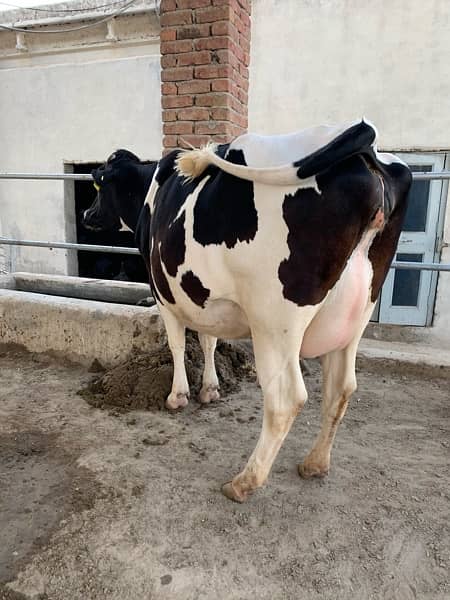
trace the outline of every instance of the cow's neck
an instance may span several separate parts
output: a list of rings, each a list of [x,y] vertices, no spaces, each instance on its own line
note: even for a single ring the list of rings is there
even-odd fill
[[[156,163],[152,164],[146,164],[136,165],[135,172],[135,178],[133,184],[133,191],[129,194],[123,214],[121,216],[122,231],[130,231],[135,232],[137,224],[151,181],[154,171],[156,167]]]

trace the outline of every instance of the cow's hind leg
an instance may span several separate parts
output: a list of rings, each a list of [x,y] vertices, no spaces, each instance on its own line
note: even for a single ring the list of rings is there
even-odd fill
[[[272,335],[262,335],[252,332],[258,378],[264,395],[264,412],[262,429],[259,440],[243,471],[230,482],[223,486],[223,493],[229,498],[236,501],[243,502],[252,491],[263,485],[269,474],[271,467],[282,444],[296,416],[306,402],[307,394],[299,364],[299,352],[301,336],[287,339],[277,331]]]
[[[158,306],[164,322],[168,339],[168,344],[172,354],[173,360],[174,372],[171,392],[167,398],[166,403],[167,408],[172,409],[182,408],[188,404],[189,396],[189,386],[186,373],[184,360],[185,346],[185,328],[172,313],[162,306]]]
[[[338,427],[346,411],[350,397],[356,389],[355,363],[357,350],[360,339],[373,310],[373,305],[371,302],[366,310],[357,334],[345,349],[331,352],[322,358],[323,380],[321,416],[321,429],[314,443],[313,447],[299,468],[299,473],[302,478],[325,477],[329,471],[332,446]]]
[[[200,344],[202,348],[205,362],[204,367],[202,383],[202,387],[199,395],[201,403],[208,403],[219,399],[219,383],[215,367],[214,354],[217,342],[217,338],[204,334],[199,333],[198,335]]]

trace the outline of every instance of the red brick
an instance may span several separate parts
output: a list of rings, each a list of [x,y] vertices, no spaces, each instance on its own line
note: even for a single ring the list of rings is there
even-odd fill
[[[166,148],[175,148],[177,147],[178,137],[175,135],[167,135],[163,137],[163,146]]]
[[[247,85],[247,81],[237,70],[233,70],[231,77],[238,87],[242,89],[245,89]]]
[[[228,134],[224,135],[216,135],[212,136],[212,140],[213,142],[218,144],[229,143],[231,139],[231,136]]]
[[[193,67],[178,67],[176,68],[166,68],[162,70],[161,77],[161,81],[182,81],[191,80],[193,77]]]
[[[180,134],[187,133],[188,134],[193,132],[193,128],[194,126],[192,122],[185,122],[177,121],[173,123],[163,123],[163,133],[169,135]]]
[[[230,94],[230,105],[233,110],[237,112],[242,114],[244,112],[245,108],[239,100],[234,96]]]
[[[213,36],[217,36],[228,35],[230,34],[230,23],[227,21],[220,21],[212,23],[211,28],[211,32]]]
[[[163,109],[177,108],[184,107],[192,106],[194,102],[193,96],[184,95],[186,96],[163,96],[161,100],[162,105]]]
[[[192,25],[184,27],[177,27],[177,39],[182,40],[201,38],[209,37],[210,33],[210,24],[201,24],[197,25]]]
[[[194,9],[196,8],[210,6],[211,4],[211,0],[177,0],[177,6],[181,9]]]
[[[202,64],[209,64],[211,61],[211,51],[206,51],[193,52],[174,55],[176,59],[178,66],[197,65]]]
[[[211,119],[217,121],[226,121],[230,120],[231,112],[229,108],[225,107],[215,107],[210,109]]]
[[[212,51],[213,55],[213,61],[211,62],[216,62],[220,64],[231,64],[231,65],[240,63],[235,56],[229,49],[220,49],[218,50]]]
[[[189,94],[201,94],[210,91],[210,82],[201,80],[193,80],[189,81],[181,82],[178,86],[178,95]]]
[[[193,108],[180,109],[178,112],[178,119],[184,121],[204,121],[210,119],[210,114],[208,109],[204,108],[192,107]]]
[[[160,8],[160,12],[162,15],[162,13],[171,11],[176,10],[177,7],[176,0],[161,0]]]
[[[163,110],[162,113],[162,118],[163,122],[175,121],[177,120],[178,110],[176,109],[171,109],[169,110]]]
[[[247,128],[247,117],[244,115],[233,110],[230,110],[228,120],[233,123],[243,128]]]
[[[197,134],[203,135],[222,134],[226,134],[228,130],[228,123],[225,121],[206,121],[202,122],[195,122],[194,132]]]
[[[228,106],[231,95],[223,93],[205,93],[199,95],[195,97],[195,106]]]
[[[176,95],[178,90],[177,89],[177,84],[173,83],[166,82],[161,84],[161,93],[164,95]]]
[[[216,36],[211,38],[201,39],[195,40],[194,44],[196,50],[212,50],[224,48],[228,48],[230,45],[230,39],[226,36]]]
[[[229,18],[229,8],[226,6],[216,6],[214,7],[204,8],[196,10],[195,15],[195,19],[197,23],[213,23],[213,22],[225,20]]]
[[[241,34],[239,37],[239,45],[243,52],[251,53],[250,52],[250,41],[243,36]]]
[[[161,61],[160,61],[162,69],[176,67],[177,65],[177,60],[174,55],[168,54],[161,56]]]
[[[173,29],[167,28],[160,31],[160,40],[161,42],[166,41],[175,41],[176,39],[176,29]]]
[[[238,92],[238,98],[240,102],[246,106],[248,105],[248,95],[247,91],[243,89],[239,89]]]
[[[228,79],[217,79],[212,82],[211,87],[212,91],[217,92],[230,92],[231,90],[231,81]]]
[[[198,148],[205,145],[210,141],[210,137],[208,136],[191,134],[187,134],[182,136],[179,141],[180,143],[180,147],[187,148],[193,147]]]
[[[195,67],[194,72],[194,77],[197,79],[209,79],[226,78],[231,76],[232,70],[230,65],[206,65]]]
[[[249,70],[247,66],[245,66],[245,64],[240,63],[239,66],[239,71],[242,76],[246,79],[249,79]]]
[[[192,23],[192,10],[175,10],[177,11],[163,13],[160,17],[160,21],[161,27],[169,27],[177,25],[186,25]]]
[[[161,54],[176,54],[181,53],[188,52],[192,51],[193,47],[193,42],[190,40],[181,40],[183,41],[177,40],[179,41],[173,41],[161,42],[160,47]]]

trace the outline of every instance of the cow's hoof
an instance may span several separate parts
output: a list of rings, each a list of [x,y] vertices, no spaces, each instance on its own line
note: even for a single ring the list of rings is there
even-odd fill
[[[300,476],[304,479],[319,478],[323,478],[328,475],[329,469],[328,467],[312,463],[311,465],[305,462],[298,465],[298,471]]]
[[[236,502],[242,503],[246,501],[248,496],[248,492],[239,492],[234,485],[232,481],[225,483],[222,487],[222,493],[228,498]]]
[[[220,399],[219,388],[216,386],[210,385],[202,388],[199,395],[200,402],[203,404],[207,404],[211,402],[216,401]]]
[[[166,403],[166,407],[170,410],[175,410],[187,406],[189,399],[189,394],[177,393],[172,392],[167,398]]]

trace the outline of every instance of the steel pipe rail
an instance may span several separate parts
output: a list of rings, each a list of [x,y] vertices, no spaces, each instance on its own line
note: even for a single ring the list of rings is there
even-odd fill
[[[0,245],[10,245],[40,247],[45,247],[51,249],[71,249],[92,252],[99,252],[125,254],[139,255],[139,250],[135,248],[86,244],[69,243],[61,242],[51,242],[36,240],[20,240],[0,237]],[[61,174],[16,173],[0,173],[0,179],[50,180],[89,181],[93,181],[92,174],[71,174],[67,173]],[[439,271],[446,272],[450,271],[450,264],[430,263],[399,262],[395,261],[391,265],[390,269],[400,269]],[[413,172],[413,180],[450,180],[450,171],[435,172]]]
[[[141,254],[137,248],[110,246],[87,244],[56,242],[51,242],[32,240],[18,240],[0,237],[0,245],[13,245],[22,246],[45,247],[51,249],[74,249],[83,251],[127,254],[138,255]],[[396,261],[391,264],[391,269],[401,269],[439,271],[450,271],[450,264],[432,263],[419,263],[402,261],[400,262]]]
[[[0,179],[14,179],[37,180],[67,180],[92,181],[93,179],[92,174],[50,174],[16,173],[0,173]]]
[[[93,252],[98,252],[139,255],[140,251],[136,248],[113,246],[107,246],[99,245],[58,242],[52,242],[32,240],[18,240],[0,237],[0,245],[13,245],[22,246],[43,247],[51,249],[72,249]]]
[[[446,271],[450,271],[450,264],[438,263],[421,263],[401,261],[402,262],[394,261],[391,265],[390,269],[409,270],[417,270],[436,271],[440,271],[444,272]]]
[[[93,179],[91,174],[48,174],[26,173],[0,173],[0,179],[21,179],[44,180],[71,180],[90,181]],[[412,174],[414,180],[446,180],[450,179],[450,171],[437,171],[435,172],[415,172]]]
[[[439,172],[438,171],[434,172],[412,172],[413,180],[446,180],[450,179],[450,171],[443,171]]]

